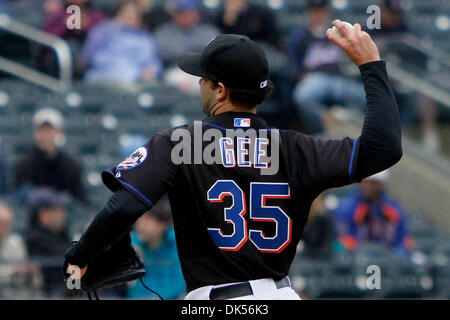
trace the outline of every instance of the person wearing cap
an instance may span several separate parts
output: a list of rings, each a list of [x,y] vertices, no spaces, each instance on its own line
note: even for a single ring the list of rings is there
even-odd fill
[[[390,174],[388,170],[379,173],[362,180],[358,190],[354,192],[348,197],[344,199],[336,210],[335,215],[338,226],[340,240],[346,249],[351,251],[357,248],[361,243],[368,242],[379,243],[393,250],[393,252],[403,255],[408,253],[412,248],[412,238],[409,236],[406,225],[406,214],[399,202],[390,196],[386,188],[386,184]]]
[[[200,91],[200,96],[203,107],[203,112],[208,115],[214,115],[218,108],[226,110],[230,108],[245,111],[252,111],[272,92],[273,84],[269,78],[269,66],[265,55],[261,48],[246,36],[240,35],[219,35],[200,53],[189,53],[182,56],[178,61],[179,68],[189,74],[199,77]],[[218,98],[213,95],[218,91],[223,97],[224,101],[212,102]]]
[[[25,240],[28,252],[31,258],[40,265],[43,278],[43,292],[48,296],[58,295],[63,293],[64,286],[60,286],[63,280],[59,267],[62,258],[69,245],[70,237],[68,231],[67,220],[69,199],[66,195],[54,190],[50,188],[36,188],[29,196],[27,204],[29,211],[30,220],[25,235]]]
[[[351,31],[338,19],[332,23],[343,36],[339,36],[330,28],[326,31],[329,40],[343,49],[351,60],[358,66],[367,92],[367,104],[363,128],[359,137],[327,140],[309,136],[292,130],[278,130],[269,126],[257,113],[257,106],[262,104],[272,88],[267,58],[261,48],[246,36],[229,34],[219,35],[200,52],[185,53],[177,61],[183,71],[199,77],[201,105],[207,117],[202,121],[160,131],[119,164],[101,173],[103,182],[114,193],[97,215],[78,241],[66,254],[65,267],[78,266],[81,276],[89,274],[90,266],[95,270],[95,260],[102,252],[112,250],[111,245],[123,240],[136,221],[168,193],[171,208],[178,253],[188,293],[184,299],[216,300],[235,299],[301,299],[292,287],[288,276],[313,200],[326,189],[352,184],[395,165],[402,158],[401,131],[396,103],[390,88],[385,63],[380,58],[378,50],[368,34],[362,31],[358,23]],[[120,266],[123,259],[120,253],[110,264]],[[130,263],[127,272],[140,271]],[[215,153],[214,162],[203,156]],[[117,274],[112,266],[108,274]]]
[[[300,25],[293,28],[288,38],[288,53],[292,66],[293,76],[296,81],[293,91],[292,98],[297,116],[308,134],[315,135],[322,135],[326,133],[329,116],[329,110],[332,105],[339,105],[346,108],[351,107],[362,110],[365,102],[364,88],[361,83],[344,75],[339,67],[342,58],[343,52],[329,41],[325,33],[330,23],[331,8],[328,0],[307,0],[306,5],[306,25]]]
[[[48,186],[69,193],[75,198],[84,202],[88,201],[82,179],[82,171],[80,166],[77,161],[59,147],[63,137],[63,130],[64,120],[60,112],[52,108],[44,108],[37,111],[32,119],[34,142],[34,146],[19,158],[15,165],[14,180],[14,191],[21,202],[23,196],[26,199],[28,193],[34,188],[41,186]]]
[[[202,50],[208,43],[212,39],[221,32],[216,27],[208,23],[202,22],[202,13],[200,8],[200,4],[198,0],[176,0],[172,2],[171,13],[172,20],[158,27],[155,31],[156,40],[158,51],[166,69],[173,67],[176,63],[176,59],[185,52]]]

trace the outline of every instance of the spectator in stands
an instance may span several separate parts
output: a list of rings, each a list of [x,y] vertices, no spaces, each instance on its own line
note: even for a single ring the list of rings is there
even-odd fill
[[[81,176],[82,172],[79,164],[70,156],[60,149],[59,145],[63,136],[63,117],[57,110],[50,108],[43,108],[35,113],[33,120],[33,129],[35,144],[30,151],[20,157],[15,166],[15,182],[16,193],[19,201],[26,201],[28,195],[34,188],[42,186],[48,186],[69,194],[82,202],[88,202]]]
[[[401,6],[401,0],[383,0],[380,6],[381,10],[381,24],[380,29],[372,29],[367,31],[374,37],[382,35],[404,34],[410,31],[406,23],[405,18],[404,12]]]
[[[406,226],[406,217],[402,207],[387,192],[385,187],[386,181],[389,176],[389,171],[384,171],[365,179],[361,183],[358,191],[342,201],[335,213],[335,217],[337,221],[339,236],[342,243],[347,250],[354,250],[361,242],[375,242],[383,244],[391,248],[395,253],[402,254],[407,254],[412,247],[412,240],[407,231]]]
[[[278,45],[280,35],[276,23],[275,15],[269,8],[256,4],[252,3],[247,0],[223,0],[223,7],[216,19],[215,24],[220,28],[223,33],[230,34],[243,34],[255,41],[261,42],[265,42],[274,46]]]
[[[30,257],[36,260],[40,264],[43,278],[43,290],[47,296],[58,296],[62,294],[66,291],[63,284],[63,278],[60,267],[63,262],[64,253],[69,246],[70,238],[68,234],[66,220],[69,201],[65,195],[48,188],[39,188],[34,190],[29,199],[28,203],[30,214],[30,223],[26,235],[26,244]]]
[[[381,28],[377,29],[367,30],[372,36],[380,49],[389,51],[389,43],[385,40],[392,40],[398,46],[398,38],[415,37],[406,23],[405,13],[400,0],[383,0],[381,6]],[[405,123],[405,118],[413,118],[412,114],[419,118],[422,126],[422,143],[427,152],[433,153],[439,151],[441,142],[437,129],[437,122],[438,112],[436,102],[421,93],[417,93],[415,101],[415,110],[411,108],[411,104],[407,101],[405,106],[401,104],[402,99],[398,99],[400,111]],[[426,72],[426,64],[429,58],[424,54],[409,47],[401,57],[403,61]]]
[[[171,13],[172,17],[172,21],[164,24],[156,29],[155,34],[159,53],[166,67],[174,66],[177,58],[186,52],[200,52],[214,37],[220,33],[216,27],[205,23],[201,23],[201,14],[198,0],[176,0]]]
[[[166,69],[163,78],[165,82],[180,89],[183,92],[193,96],[198,96],[199,89],[198,78],[183,72],[176,66],[176,59],[186,52],[199,52],[220,32],[215,26],[202,22],[202,14],[200,10],[200,5],[198,0],[175,0],[171,9],[172,20],[162,25],[156,29],[156,38],[159,52],[163,60]]]
[[[169,12],[167,3],[157,5],[154,0],[121,0],[124,1],[134,1],[140,5],[143,16],[143,24],[148,31],[154,32],[157,27],[171,20],[170,12]]]
[[[333,218],[325,206],[323,193],[316,198],[312,204],[309,215],[308,220],[302,235],[303,245],[304,243],[302,254],[306,255],[313,258],[330,258],[333,253],[334,248],[337,237],[337,232]]]
[[[0,283],[7,282],[12,283],[18,276],[20,277],[26,275],[27,273],[31,273],[32,267],[26,263],[27,253],[25,245],[21,236],[18,234],[12,232],[14,220],[14,215],[10,207],[4,202],[0,200],[0,279]]]
[[[85,67],[81,58],[81,49],[89,31],[102,22],[105,18],[102,12],[94,8],[91,0],[46,0],[43,5],[46,15],[42,29],[67,41],[74,55],[74,67],[73,69],[75,78],[81,78],[85,72]],[[43,50],[38,63],[42,67],[43,64],[46,71],[56,75],[57,69],[57,61],[55,56],[51,50]],[[67,23],[71,15],[67,13],[67,8],[73,4],[79,7],[81,12],[80,19],[80,28],[68,28]]]
[[[176,247],[174,231],[170,219],[170,206],[167,200],[163,198],[150,211],[145,214],[137,221],[136,228],[136,232],[132,236],[132,242],[136,249],[143,259],[147,272],[143,280],[148,285],[165,299],[176,299],[185,295],[185,282],[182,275]],[[130,287],[128,296],[131,298],[157,298],[144,288],[139,281],[134,286]]]
[[[119,3],[115,11],[113,19],[101,24],[89,32],[87,40],[83,51],[83,55],[87,68],[85,79],[89,82],[111,82],[129,84],[136,83],[142,81],[150,81],[159,77],[161,72],[162,67],[153,35],[143,30],[142,25],[142,15],[139,4],[133,1]]]
[[[330,25],[330,8],[328,0],[307,0],[307,25],[294,28],[289,37],[288,43],[290,56],[298,81],[294,91],[293,99],[300,118],[309,134],[324,134],[324,126],[322,121],[327,119],[326,107],[332,104],[339,104],[345,107],[350,106],[363,107],[365,102],[365,96],[362,84],[355,80],[349,79],[342,74],[339,68],[339,62],[343,53],[338,47],[329,41],[325,32]]]
[[[104,16],[102,12],[92,7],[92,3],[91,0],[68,0],[64,1],[54,0],[46,0],[44,4],[44,8],[47,14],[43,24],[43,30],[66,40],[70,41],[75,40],[80,44],[84,42],[87,34],[90,30],[104,20]],[[79,7],[81,12],[81,29],[69,29],[67,26],[67,20],[69,16],[67,9],[70,5],[75,5]]]

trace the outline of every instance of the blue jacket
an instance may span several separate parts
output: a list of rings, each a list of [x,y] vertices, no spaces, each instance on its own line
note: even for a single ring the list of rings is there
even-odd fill
[[[368,202],[359,191],[349,197],[343,200],[340,205],[336,210],[334,214],[337,222],[340,239],[346,248],[351,250],[357,247],[358,243],[365,241],[370,241],[381,242],[392,248],[399,253],[405,253],[412,247],[412,241],[407,232],[404,210],[396,201],[390,198],[386,192],[383,192],[378,202]]]
[[[175,237],[173,228],[169,228],[166,232],[163,240],[159,248],[155,249],[151,249],[143,242],[139,238],[137,234],[132,234],[132,242],[138,252],[143,254],[142,258],[145,265],[146,276],[142,279],[146,285],[159,294],[165,299],[176,299],[186,294],[186,285],[182,274],[176,247]],[[138,280],[136,284],[129,288],[128,293],[128,298],[140,299],[157,298],[155,295],[145,289]]]
[[[162,71],[162,64],[159,57],[155,41],[153,35],[139,29],[132,29],[124,27],[115,22],[104,22],[90,31],[83,50],[83,57],[88,66],[88,70],[86,74],[86,80],[90,82],[105,81],[117,81],[127,83],[134,83],[139,82],[143,70],[149,68],[154,74],[159,76]]]

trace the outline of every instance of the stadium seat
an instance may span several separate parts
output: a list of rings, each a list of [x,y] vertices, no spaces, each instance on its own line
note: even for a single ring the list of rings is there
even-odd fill
[[[35,85],[18,80],[14,79],[5,79],[0,81],[0,90],[5,100],[6,104],[0,109],[12,114],[27,112],[29,113],[34,111],[39,100],[44,98],[48,91],[45,90]]]

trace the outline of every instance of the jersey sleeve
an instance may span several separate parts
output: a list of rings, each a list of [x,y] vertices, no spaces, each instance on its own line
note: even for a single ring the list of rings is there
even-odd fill
[[[120,185],[129,191],[133,194],[150,208],[165,194],[172,185],[175,177],[177,168],[171,159],[171,145],[169,139],[160,134],[156,134],[144,145],[138,148],[118,165],[108,170],[102,171],[102,178],[103,182],[111,191],[115,192]]]
[[[330,140],[304,135],[298,135],[296,143],[297,150],[300,155],[302,166],[299,172],[300,177],[298,177],[302,185],[314,193],[320,193],[325,190],[331,188],[350,184],[354,182],[353,176],[357,159],[359,143],[358,139],[345,138],[337,140]]]

